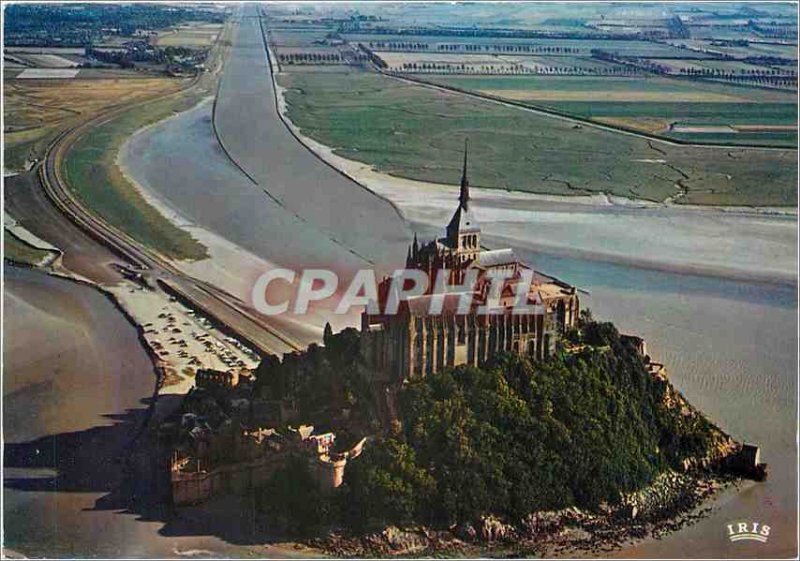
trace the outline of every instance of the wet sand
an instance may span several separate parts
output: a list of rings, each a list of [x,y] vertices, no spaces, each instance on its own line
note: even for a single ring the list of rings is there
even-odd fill
[[[645,336],[650,354],[666,365],[672,381],[689,400],[735,438],[762,445],[762,460],[770,463],[770,478],[715,505],[713,513],[701,522],[661,539],[623,550],[621,554],[632,557],[710,557],[714,558],[795,556],[796,552],[797,497],[796,424],[797,304],[794,285],[764,285],[648,270],[596,262],[557,258],[519,249],[521,256],[591,291],[591,295],[583,299],[597,317],[614,321],[620,330]],[[725,533],[727,523],[743,520],[759,521],[774,528],[768,544],[748,542],[729,543]]]
[[[727,494],[716,503],[712,515],[700,523],[665,537],[621,549],[619,557],[711,557],[796,556],[797,450],[795,424],[797,412],[797,211],[784,208],[709,208],[659,204],[608,197],[558,197],[480,189],[472,189],[473,206],[488,247],[512,247],[524,260],[589,292],[583,299],[599,318],[613,320],[622,330],[644,336],[655,359],[666,363],[674,383],[697,406],[738,439],[759,444],[772,471],[765,484],[748,485],[743,492]],[[429,238],[440,235],[457,199],[457,187],[410,181],[381,174],[361,163],[340,158],[330,149],[304,136],[290,123],[303,142],[323,159],[398,205],[414,229]],[[769,544],[727,541],[726,524],[743,520],[759,521],[774,528]]]
[[[91,482],[74,471],[64,479],[52,479],[57,469],[70,471],[70,466],[59,463],[74,453],[76,443],[94,439],[96,446],[85,445],[83,455],[97,454],[98,462],[122,448],[135,432],[147,406],[144,402],[153,395],[156,379],[152,364],[139,342],[135,328],[127,322],[110,300],[91,287],[29,270],[6,266],[4,299],[5,313],[4,348],[4,437],[6,445],[5,468],[5,545],[28,556],[86,554],[92,550],[79,547],[90,543],[111,513],[86,513],[110,488],[107,465],[86,473],[105,474]],[[71,487],[69,492],[54,492],[56,484]],[[58,458],[56,453],[60,446],[69,451]]]
[[[667,364],[674,383],[695,404],[736,437],[759,443],[771,468],[770,480],[728,500],[703,522],[663,539],[625,550],[625,555],[651,557],[681,555],[718,557],[785,554],[794,550],[795,499],[794,410],[796,360],[795,235],[795,218],[662,208],[601,207],[560,201],[547,203],[532,198],[526,201],[506,200],[495,194],[476,193],[475,208],[484,230],[486,246],[494,247],[513,246],[520,255],[540,269],[575,284],[591,293],[584,300],[599,318],[614,320],[623,330],[644,335],[654,356]],[[424,198],[396,190],[395,199],[412,221],[409,227],[424,236],[440,235],[455,199],[455,187]],[[725,524],[741,518],[771,523],[776,530],[770,544],[730,544],[724,536]],[[264,227],[255,217],[259,209],[250,209],[253,220],[231,224],[231,234],[247,238],[246,229]],[[220,221],[217,231],[225,237],[227,226]],[[168,193],[172,186],[160,182],[159,189]],[[263,251],[271,260],[275,251],[268,248]],[[209,205],[200,210],[215,215]],[[705,271],[705,275],[687,273],[692,270]],[[252,236],[260,244],[269,241]]]
[[[141,189],[147,200],[178,225],[184,228],[209,249],[210,259],[198,262],[179,262],[175,265],[193,276],[215,284],[245,302],[251,302],[252,288],[260,274],[275,267],[284,267],[299,270],[306,268],[333,268],[345,282],[357,269],[373,267],[340,244],[334,242],[316,226],[288,211],[245,177],[228,159],[217,144],[211,124],[212,104],[207,101],[192,109],[134,135],[124,144],[118,160],[132,182]],[[305,341],[318,340],[328,316],[319,313],[300,318],[312,328],[303,336],[301,325],[292,328],[297,338]],[[402,253],[411,233],[406,229],[403,234],[387,243]],[[334,318],[331,322],[334,328],[342,328],[356,320],[357,316]],[[352,221],[342,220],[338,227],[344,231]],[[385,258],[397,252],[386,252]]]
[[[386,261],[386,247],[392,247],[403,252],[408,235],[403,218],[389,202],[370,192],[319,160],[313,153],[302,146],[280,120],[269,66],[257,14],[257,6],[246,7],[219,89],[214,116],[215,129],[221,143],[240,167],[286,211],[311,224],[331,240],[379,269]],[[346,221],[340,220],[344,214],[348,217]]]
[[[134,328],[107,297],[94,288],[39,272],[5,265],[4,389],[4,546],[6,553],[34,557],[232,557],[236,556],[285,557],[294,555],[292,549],[228,542],[214,535],[196,535],[197,528],[180,534],[173,527],[181,521],[164,522],[144,519],[138,514],[126,511],[127,502],[120,502],[115,494],[121,483],[127,448],[142,426],[155,386],[155,372]],[[231,517],[231,524],[247,524]]]
[[[4,182],[5,196],[5,209],[18,223],[24,229],[41,240],[46,240],[59,248],[63,253],[63,259],[59,259],[61,265],[73,275],[96,282],[117,282],[121,276],[110,266],[120,260],[109,249],[88,236],[77,226],[57,210],[38,183],[36,171],[31,171],[9,178]]]
[[[116,414],[142,406],[140,400],[151,397],[155,387],[155,375],[151,362],[139,343],[136,329],[127,322],[110,300],[91,287],[46,275],[36,271],[6,265],[4,279],[5,330],[4,335],[4,435],[7,442],[20,442],[59,432],[71,432],[114,423],[104,415]]]
[[[484,229],[493,235],[511,240],[511,245],[523,245],[539,252],[588,260],[610,262],[633,267],[778,284],[797,284],[797,216],[782,214],[765,214],[742,210],[683,208],[676,206],[637,204],[632,201],[616,204],[597,198],[572,201],[568,198],[540,197],[518,193],[472,189],[472,196],[476,216]],[[389,182],[373,185],[397,203],[410,221],[426,224],[440,224],[449,218],[457,192],[455,187],[409,184],[401,188]]]

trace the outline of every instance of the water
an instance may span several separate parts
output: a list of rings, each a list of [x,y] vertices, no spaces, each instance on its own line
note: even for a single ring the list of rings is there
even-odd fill
[[[129,502],[117,498],[126,449],[142,425],[155,385],[154,368],[139,341],[135,328],[127,322],[110,300],[91,287],[34,271],[6,265],[4,271],[5,290],[3,296],[5,306],[3,412],[5,448],[4,469],[4,550],[29,557],[79,558],[249,557],[282,557],[302,555],[290,550],[252,544],[229,543],[210,530],[223,519],[238,527],[247,527],[247,520],[215,513],[205,532],[177,532],[159,520],[149,520],[127,509]]]
[[[716,506],[710,517],[687,529],[631,549],[626,554],[637,557],[778,557],[796,555],[797,495],[796,477],[797,309],[796,286],[757,284],[634,268],[604,263],[555,258],[520,250],[526,258],[590,291],[583,303],[591,308],[596,318],[612,320],[621,331],[640,334],[648,341],[648,351],[655,359],[666,364],[672,382],[695,405],[734,438],[761,445],[763,461],[770,463],[770,478]],[[773,528],[768,544],[748,542],[729,543],[725,534],[726,524],[742,520],[758,521]]]
[[[139,340],[135,328],[127,322],[110,300],[91,287],[29,270],[5,266],[3,303],[5,307],[3,409],[5,449],[4,468],[4,546],[28,556],[82,556],[98,550],[94,544],[99,530],[109,526],[109,519],[119,515],[95,508],[113,487],[119,473],[114,461],[135,434],[147,408],[145,401],[154,393],[156,379],[153,367]],[[106,551],[113,555],[120,543],[108,543]]]

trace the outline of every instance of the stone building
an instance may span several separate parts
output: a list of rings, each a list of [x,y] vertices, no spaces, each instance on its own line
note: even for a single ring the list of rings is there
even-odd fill
[[[302,425],[295,429],[290,427],[283,434],[272,428],[262,428],[234,431],[231,438],[222,433],[196,427],[192,431],[192,446],[174,449],[170,464],[170,476],[172,499],[176,506],[202,503],[212,497],[227,494],[244,495],[265,484],[276,470],[283,468],[292,454],[299,454],[307,459],[310,473],[321,491],[331,492],[342,484],[347,462],[360,456],[368,439],[363,438],[347,450],[339,452],[334,451],[335,434],[328,432],[315,435],[313,426]],[[212,463],[208,457],[208,451],[215,443],[226,447],[230,452],[225,462]]]
[[[238,385],[239,380],[239,376],[237,372],[229,371],[221,371],[213,369],[198,369],[195,378],[195,386],[205,388],[232,388]]]
[[[574,325],[578,317],[580,301],[575,287],[535,271],[517,258],[512,249],[487,250],[481,244],[481,229],[473,214],[467,174],[467,152],[465,148],[459,203],[442,237],[420,244],[416,237],[408,251],[406,268],[424,271],[430,281],[427,292],[401,301],[395,313],[387,313],[387,304],[398,287],[391,278],[383,279],[378,288],[377,313],[370,313],[368,308],[362,315],[362,351],[367,362],[378,375],[378,381],[396,383],[418,376],[432,375],[445,368],[461,365],[482,365],[499,352],[507,351],[527,355],[539,361],[555,353],[556,344],[566,330]],[[443,292],[434,280],[438,276],[445,278],[447,286]]]

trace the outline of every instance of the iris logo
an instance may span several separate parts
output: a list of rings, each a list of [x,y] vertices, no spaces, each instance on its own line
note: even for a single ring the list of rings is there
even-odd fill
[[[771,529],[769,525],[762,525],[757,522],[741,522],[729,524],[727,526],[729,540],[732,542],[745,541],[756,541],[766,543]]]

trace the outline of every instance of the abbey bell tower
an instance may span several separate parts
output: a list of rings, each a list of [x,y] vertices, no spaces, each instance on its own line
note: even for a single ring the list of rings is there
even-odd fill
[[[468,157],[468,142],[465,138],[464,158],[459,198],[459,205],[446,229],[446,238],[459,263],[463,264],[471,262],[477,258],[480,251],[480,228],[469,207]]]
[[[458,365],[483,365],[499,352],[513,352],[540,361],[554,354],[558,340],[577,322],[580,301],[575,288],[549,276],[539,273],[517,258],[512,249],[482,249],[480,243],[481,230],[472,213],[468,176],[468,152],[466,141],[458,205],[446,229],[446,235],[422,243],[415,235],[406,260],[406,267],[424,272],[429,280],[426,293],[406,298],[396,309],[386,312],[392,294],[397,295],[396,277],[386,277],[378,287],[375,314],[368,305],[362,315],[361,348],[365,362],[374,370],[377,379],[387,390],[415,377],[430,375]],[[490,300],[489,295],[496,272],[505,280],[500,300]],[[437,282],[443,272],[449,288],[436,293]],[[526,306],[523,310],[516,309],[521,295]],[[470,306],[466,309],[461,306],[464,297]],[[468,285],[468,273],[476,273]]]

